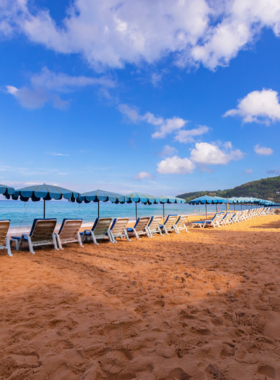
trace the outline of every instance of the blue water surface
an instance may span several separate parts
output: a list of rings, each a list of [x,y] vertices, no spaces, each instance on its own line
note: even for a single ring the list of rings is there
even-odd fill
[[[25,202],[9,200],[0,200],[0,219],[10,219],[11,223],[11,227],[21,227],[30,226],[34,218],[43,218],[43,202]],[[84,223],[94,221],[98,214],[98,204],[92,202],[88,204],[83,203],[79,204],[66,201],[46,201],[46,218],[56,218],[59,224],[65,218],[82,218]],[[135,220],[136,214],[135,204],[113,204],[110,202],[100,202],[100,217],[128,217],[132,220]],[[193,206],[188,204],[164,204],[165,216],[169,214],[196,214],[200,215],[205,214],[205,205],[197,205]],[[149,205],[137,204],[137,216],[142,216],[163,215],[163,207],[161,204],[155,205]],[[216,212],[216,206],[214,205],[207,205],[207,212]],[[219,205],[219,211],[226,211],[226,205]],[[240,209],[240,206],[235,206],[236,210]]]

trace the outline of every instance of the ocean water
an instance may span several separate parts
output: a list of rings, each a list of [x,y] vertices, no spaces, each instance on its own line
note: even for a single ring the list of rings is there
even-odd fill
[[[0,219],[10,219],[11,223],[11,227],[18,228],[31,226],[34,218],[43,218],[43,202],[25,202],[9,200],[0,200]],[[46,218],[56,218],[59,225],[63,218],[82,218],[84,225],[94,221],[98,215],[98,204],[93,202],[86,204],[85,203],[79,204],[66,201],[46,201]],[[136,219],[135,204],[113,204],[110,202],[100,202],[100,217],[129,217],[131,221]],[[193,206],[188,204],[164,204],[165,216],[169,214],[196,214],[201,216],[205,214],[205,205],[197,205]],[[137,216],[142,216],[163,215],[163,205],[149,205],[137,204]],[[207,212],[211,213],[216,211],[216,205],[207,205]],[[226,211],[226,205],[218,205],[220,211]],[[236,210],[242,209],[240,206],[235,206]]]

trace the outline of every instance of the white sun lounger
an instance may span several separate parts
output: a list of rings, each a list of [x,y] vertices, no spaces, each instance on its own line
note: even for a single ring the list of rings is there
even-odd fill
[[[155,234],[158,233],[162,236],[164,236],[161,231],[160,226],[162,223],[162,217],[160,216],[152,216],[149,223],[147,227],[150,235],[150,237],[154,237]]]
[[[97,240],[100,239],[104,239],[108,238],[111,242],[109,230],[110,226],[112,222],[113,218],[97,218],[95,221],[91,230],[84,230],[84,231],[80,233],[83,242],[88,240],[92,240],[96,246],[97,244],[98,246]]]
[[[176,222],[178,221],[179,217],[176,215],[168,215],[165,221],[160,227],[168,236],[170,234],[167,232],[171,232],[174,231],[177,235],[179,232],[176,228]]]
[[[188,216],[189,215],[180,215],[178,219],[175,224],[176,229],[178,233],[182,230],[184,230],[184,231],[189,233],[189,231],[188,231],[185,223],[187,222]]]
[[[232,220],[233,214],[233,212],[227,212],[221,220],[220,224],[224,226],[225,226],[232,223],[231,218]]]
[[[238,211],[232,216],[231,221],[234,223],[239,223],[240,221],[241,211]]]
[[[128,242],[129,241],[130,241],[127,231],[127,225],[129,221],[129,218],[115,218],[109,230],[109,232],[110,236],[109,236],[112,243],[117,243],[116,238],[126,238]]]
[[[135,227],[128,228],[127,231],[129,236],[134,236],[138,239],[140,239],[139,235],[147,235],[149,238],[150,236],[148,228],[148,225],[150,221],[150,217],[139,217],[136,222],[134,226]]]
[[[224,213],[222,212],[220,213],[216,213],[211,220],[200,221],[194,222],[192,223],[192,227],[201,227],[199,228],[211,227],[211,226],[215,228],[217,227],[221,227],[220,223],[223,217],[224,217]]]
[[[15,242],[17,252],[20,251],[23,245],[26,244],[29,246],[29,251],[33,254],[35,254],[33,247],[38,246],[53,245],[54,249],[58,250],[54,230],[55,229],[57,220],[52,218],[50,219],[34,219],[32,227],[29,234],[22,234],[22,236],[11,236],[11,242]]]
[[[11,252],[10,242],[8,237],[7,235],[9,228],[10,224],[10,220],[1,220],[0,223],[0,249],[4,249],[7,250],[7,254],[11,257],[13,256]]]
[[[57,241],[59,249],[63,249],[62,245],[64,244],[77,242],[82,247],[83,247],[80,233],[79,232],[80,229],[82,224],[82,219],[63,219],[59,232],[55,234]]]

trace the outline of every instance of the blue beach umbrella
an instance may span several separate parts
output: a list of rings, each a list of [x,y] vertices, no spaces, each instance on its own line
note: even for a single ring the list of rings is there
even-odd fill
[[[63,198],[73,202],[81,195],[77,192],[75,192],[58,186],[52,185],[42,184],[44,185],[35,185],[15,190],[14,194],[12,195],[12,199],[16,200],[20,199],[22,201],[26,202],[30,199],[35,202],[40,201],[42,198],[44,201],[44,207],[43,216],[45,220],[45,201],[52,200],[50,199],[60,200]]]
[[[8,199],[10,199],[11,195],[13,195],[15,191],[16,190],[12,187],[11,187],[4,185],[0,184],[0,194],[5,196]]]
[[[101,190],[98,190],[100,189],[88,192],[81,194],[77,201],[79,203],[85,202],[86,203],[94,202],[98,202],[98,219],[100,214],[99,205],[100,201],[105,202],[109,201],[113,203],[119,204],[119,203],[123,204],[127,201],[125,196],[120,194],[107,191]]]
[[[205,195],[194,199],[189,202],[189,204],[195,205],[196,204],[205,204],[206,214],[206,219],[207,217],[207,204],[221,204],[223,203],[222,200],[217,197],[213,197]]]
[[[148,205],[160,203],[159,202],[159,197],[153,196],[146,194],[140,193],[134,192],[136,193],[133,193],[125,195],[126,201],[128,203],[133,203],[134,201],[135,205],[136,219],[137,221],[137,203],[150,204]]]
[[[175,203],[179,204],[184,203],[186,203],[186,200],[184,199],[171,196],[167,196],[163,195],[159,197],[159,204],[160,202],[163,206],[163,219],[164,217],[164,207],[165,203],[170,204]]]

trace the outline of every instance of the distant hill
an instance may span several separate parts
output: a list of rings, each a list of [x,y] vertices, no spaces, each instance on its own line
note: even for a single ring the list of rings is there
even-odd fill
[[[178,197],[186,199],[187,202],[197,197],[204,195],[218,196],[227,198],[234,197],[253,197],[270,200],[280,204],[280,176],[278,176],[249,182],[231,189],[212,191],[205,191],[191,192],[178,195],[176,196]]]

